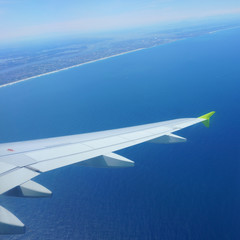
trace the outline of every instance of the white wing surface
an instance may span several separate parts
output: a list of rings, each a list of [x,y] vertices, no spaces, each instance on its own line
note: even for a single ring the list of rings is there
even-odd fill
[[[149,141],[156,143],[174,143],[187,141],[187,140],[172,133],[192,125],[202,122],[209,127],[209,119],[215,112],[211,112],[198,118],[185,118],[138,126],[105,131],[93,133],[68,136],[28,141],[0,144],[0,194],[19,197],[46,197],[51,196],[51,191],[31,180],[33,178],[42,173],[72,164],[78,164],[83,166],[102,167],[130,167],[134,166],[134,162],[116,154],[114,152],[134,145]],[[0,230],[0,234],[11,234],[24,233],[25,229],[25,225],[11,213],[4,208],[0,207]]]

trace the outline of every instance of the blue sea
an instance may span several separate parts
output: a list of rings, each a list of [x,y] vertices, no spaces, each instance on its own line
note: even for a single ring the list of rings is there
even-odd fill
[[[27,228],[25,235],[5,236],[0,239],[37,239],[79,240],[198,240],[240,240],[240,234],[240,58],[240,29],[233,29],[183,40],[115,57],[37,78],[0,89],[0,143],[91,132],[137,125],[184,117],[197,117],[213,110],[217,113],[212,117],[210,128],[205,128],[202,123],[180,131],[176,133],[188,139],[187,143],[182,144],[162,145],[147,143],[119,151],[118,153],[136,162],[135,167],[122,169],[104,169],[86,168],[73,165],[43,174],[34,180],[53,191],[53,197],[49,199],[32,199],[1,197],[0,204],[11,211],[25,223]]]

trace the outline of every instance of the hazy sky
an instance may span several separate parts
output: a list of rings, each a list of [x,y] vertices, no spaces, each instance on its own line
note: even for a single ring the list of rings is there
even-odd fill
[[[0,41],[5,41],[22,38],[61,35],[76,33],[90,33],[103,31],[123,29],[173,22],[184,20],[201,19],[213,16],[221,16],[235,14],[240,14],[240,0],[147,0],[71,0],[67,1],[55,0],[0,0]]]

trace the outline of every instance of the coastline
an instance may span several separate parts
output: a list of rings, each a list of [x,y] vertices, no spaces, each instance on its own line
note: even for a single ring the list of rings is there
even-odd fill
[[[1,85],[0,84],[0,88],[6,87],[11,85],[15,85],[15,84],[30,80],[36,78],[46,75],[52,74],[55,73],[66,70],[77,67],[87,64],[104,60],[115,57],[122,55],[128,54],[134,52],[146,49],[147,48],[139,48],[137,49],[132,50],[125,52],[124,52],[117,54],[101,58],[82,63],[67,67],[52,71],[45,73],[30,77],[23,79],[8,83]]]
[[[12,85],[26,81],[37,78],[42,76],[51,74],[66,70],[73,68],[82,66],[83,65],[88,64],[99,61],[104,60],[122,55],[138,51],[150,48],[156,47],[156,45],[153,46],[144,48],[139,48],[132,50],[116,54],[110,56],[104,57],[98,59],[92,60],[78,64],[73,65],[68,67],[60,68],[60,69],[44,73],[30,77],[29,77],[11,82],[1,85],[0,84],[0,88],[6,87]],[[234,27],[230,27],[207,32],[202,35],[209,34],[214,34],[218,32],[229,30],[237,28],[240,28],[240,26],[232,26]],[[168,44],[173,42],[187,39],[188,37],[183,37],[185,38],[177,39],[173,39],[167,43],[159,44],[162,45]]]

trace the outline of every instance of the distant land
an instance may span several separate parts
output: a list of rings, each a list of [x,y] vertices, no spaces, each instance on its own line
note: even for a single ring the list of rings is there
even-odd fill
[[[16,82],[35,77],[40,75],[47,74],[86,63],[141,49],[148,48],[175,41],[191,37],[193,37],[239,26],[239,25],[231,23],[233,24],[224,24],[212,26],[205,25],[196,27],[188,27],[167,29],[150,33],[139,34],[117,37],[116,36],[112,37],[76,38],[52,41],[45,41],[41,44],[33,43],[27,45],[7,47],[0,47],[0,86],[4,86]]]

